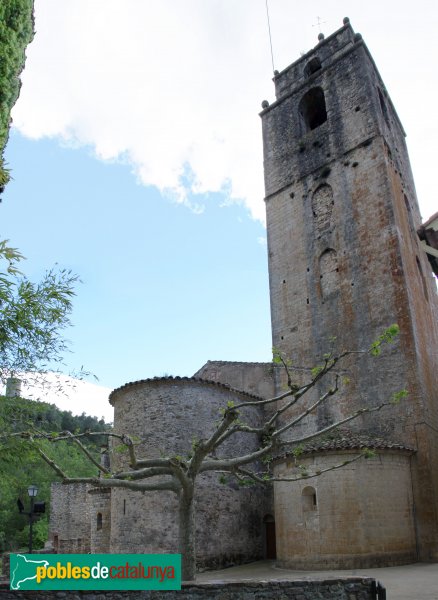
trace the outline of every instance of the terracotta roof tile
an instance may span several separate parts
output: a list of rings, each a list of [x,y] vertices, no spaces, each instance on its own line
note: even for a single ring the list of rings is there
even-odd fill
[[[402,451],[415,452],[415,449],[404,444],[367,433],[355,432],[348,430],[342,430],[314,440],[303,446],[302,452],[301,456],[324,452],[348,450],[358,450],[365,449],[376,450],[380,449],[385,450],[398,450]],[[289,450],[279,454],[276,458],[279,459],[284,458],[291,454],[293,450]]]
[[[247,398],[253,400],[262,400],[262,398],[258,396],[233,388],[227,384],[195,377],[175,376],[166,376],[164,377],[154,377],[127,383],[115,389],[110,393],[109,398],[110,403],[113,404],[117,392],[145,383],[158,383],[156,384],[173,382],[178,383],[198,383],[218,387]]]

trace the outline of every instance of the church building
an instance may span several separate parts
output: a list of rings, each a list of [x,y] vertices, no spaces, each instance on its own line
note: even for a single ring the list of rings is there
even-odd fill
[[[273,490],[219,484],[214,476],[203,476],[197,500],[198,563],[201,568],[219,567],[275,556],[278,565],[301,569],[360,568],[438,560],[438,293],[419,234],[421,220],[405,140],[405,132],[367,46],[346,17],[341,28],[326,38],[320,33],[317,46],[274,76],[276,100],[262,104],[265,185],[273,346],[292,359],[298,383],[331,347],[359,352],[367,348],[394,322],[401,331],[395,343],[372,361],[357,359],[347,366],[350,383],[303,421],[296,435],[315,432],[350,415],[362,407],[372,407],[389,400],[395,391],[408,389],[408,397],[390,408],[357,418],[331,439],[315,440],[305,449],[301,460],[311,468],[322,470],[348,459],[366,446],[375,454],[309,480],[275,484]],[[283,377],[271,364],[209,361],[192,377],[151,379],[129,383],[111,392],[115,430],[147,438],[146,452],[187,452],[192,435],[202,436],[226,402],[271,397],[283,390]],[[123,489],[105,490],[55,484],[52,491],[51,540],[58,552],[177,552],[177,503],[170,492],[138,493]],[[287,452],[275,459],[275,474],[288,477],[296,465]],[[320,386],[308,402],[324,392]]]

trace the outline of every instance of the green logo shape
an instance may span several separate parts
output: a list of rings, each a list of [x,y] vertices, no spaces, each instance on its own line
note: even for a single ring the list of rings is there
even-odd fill
[[[10,590],[177,590],[181,589],[181,555],[177,554],[23,554],[10,554]]]

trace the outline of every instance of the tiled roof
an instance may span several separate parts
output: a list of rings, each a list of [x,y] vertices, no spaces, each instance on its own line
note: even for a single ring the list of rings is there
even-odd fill
[[[173,382],[178,383],[198,383],[218,387],[226,390],[232,393],[240,395],[252,400],[262,400],[262,398],[258,396],[233,388],[226,384],[196,377],[167,376],[163,377],[159,377],[149,378],[132,382],[129,382],[120,387],[115,389],[110,393],[109,398],[111,405],[115,399],[115,395],[120,391],[125,390],[128,388],[140,385],[144,383],[158,383],[156,384]]]
[[[367,433],[354,432],[350,430],[342,430],[335,433],[332,433],[324,437],[317,438],[308,443],[303,445],[301,455],[319,453],[331,451],[354,450],[368,449],[373,450],[397,450],[410,452],[414,452],[415,449],[404,444],[386,439]],[[278,459],[286,457],[292,453],[292,449],[280,453],[277,457]]]

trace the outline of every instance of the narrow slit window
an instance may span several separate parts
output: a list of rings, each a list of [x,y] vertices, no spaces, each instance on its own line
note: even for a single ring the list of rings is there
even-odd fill
[[[422,282],[423,292],[426,300],[429,301],[428,292],[426,282],[421,264],[419,259],[417,255],[416,257],[416,261],[420,277]]]

